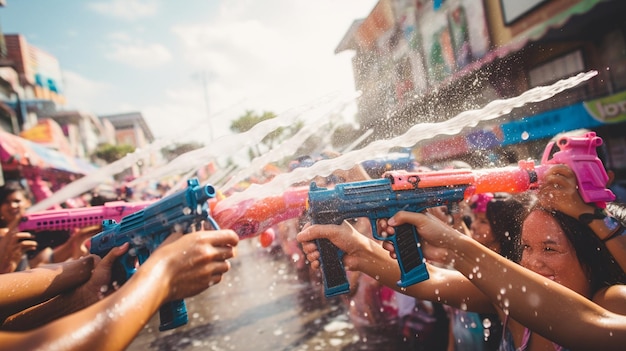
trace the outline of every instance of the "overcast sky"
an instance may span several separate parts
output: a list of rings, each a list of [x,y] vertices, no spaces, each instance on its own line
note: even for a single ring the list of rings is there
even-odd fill
[[[64,80],[64,90],[68,103],[65,108],[85,110],[99,115],[141,111],[156,138],[169,137],[196,125],[198,133],[206,133],[210,114],[215,138],[227,134],[230,121],[248,110],[280,113],[294,107],[308,104],[329,93],[354,90],[351,60],[353,52],[333,53],[354,20],[366,17],[376,5],[376,0],[231,0],[227,1],[193,0],[176,1],[154,0],[106,0],[98,1],[76,0],[7,0],[6,6],[0,9],[0,25],[6,34],[23,34],[29,43],[51,54],[59,60]],[[202,134],[189,137],[198,140]]]

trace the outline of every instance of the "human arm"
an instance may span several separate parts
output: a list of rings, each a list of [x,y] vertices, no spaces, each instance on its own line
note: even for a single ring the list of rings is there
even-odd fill
[[[329,239],[336,246],[344,252],[343,261],[345,268],[350,271],[360,271],[376,279],[382,284],[402,293],[419,299],[448,304],[457,307],[463,307],[476,312],[486,312],[491,313],[495,311],[491,301],[466,278],[454,271],[433,266],[427,263],[430,278],[417,284],[412,285],[406,288],[401,288],[396,284],[400,277],[400,269],[396,260],[390,257],[389,252],[382,248],[379,242],[369,238],[358,231],[349,222],[345,221],[340,225],[313,225],[305,227],[296,237],[302,243],[304,251],[313,268],[320,268],[319,260],[320,254],[313,240],[321,238]]]
[[[583,214],[593,214],[597,209],[593,204],[585,203],[581,197],[578,190],[576,176],[570,168],[564,165],[554,165],[547,170],[542,185],[539,190],[538,195],[542,206],[560,211],[574,218],[578,218]],[[618,236],[607,240],[612,234],[614,230],[607,225],[603,219],[593,219],[588,225],[591,230],[603,241],[608,249],[622,269],[626,272],[626,235]]]
[[[495,253],[474,240],[423,214],[402,211],[390,219],[387,224],[393,226],[408,223],[415,225],[422,238],[429,244],[435,246],[447,254],[446,260],[465,276],[495,304],[512,318],[539,334],[563,346],[574,349],[616,349],[617,344],[621,348],[626,342],[626,315],[614,313],[565,287],[531,271]],[[619,298],[624,299],[623,295],[611,297],[614,302]],[[619,294],[618,289],[613,289],[612,293]],[[428,258],[428,249],[424,253]]]
[[[0,275],[0,294],[3,298],[0,301],[0,317],[3,321],[6,317],[40,303],[64,292],[74,288],[86,282],[90,278],[95,262],[100,259],[95,256],[88,256],[78,260],[74,260],[58,264],[47,265],[25,271],[16,272]]]
[[[222,276],[231,267],[227,259],[233,257],[233,248],[238,242],[238,236],[228,229],[218,231],[201,231],[183,235],[173,234],[140,266],[135,274],[116,292],[94,304],[80,311],[57,320],[33,331],[18,333],[0,332],[0,343],[10,349],[34,349],[44,346],[49,349],[68,350],[85,349],[94,350],[124,350],[163,303],[184,298],[198,294],[210,286],[219,282]]]
[[[91,255],[97,263],[93,272],[87,282],[74,289],[70,289],[46,301],[15,314],[5,320],[0,329],[14,331],[34,329],[66,315],[73,313],[93,304],[108,295],[114,291],[114,287],[110,286],[111,278],[111,272],[114,261],[127,251],[128,245],[124,245],[113,250],[101,260],[97,255]]]

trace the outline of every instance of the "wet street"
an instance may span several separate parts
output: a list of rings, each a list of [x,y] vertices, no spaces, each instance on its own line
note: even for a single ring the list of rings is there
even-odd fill
[[[256,239],[242,241],[239,246],[237,258],[232,260],[232,269],[223,279],[221,283],[186,301],[189,318],[189,324],[163,333],[158,331],[158,313],[142,331],[127,350],[273,350],[353,350],[362,349],[355,331],[347,315],[345,305],[340,298],[325,299],[319,286],[313,286],[308,279],[300,277],[291,260],[282,253],[271,255],[266,249],[259,247]]]

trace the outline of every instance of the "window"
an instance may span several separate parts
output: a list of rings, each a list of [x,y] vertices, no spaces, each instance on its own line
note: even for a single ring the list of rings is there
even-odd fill
[[[576,51],[547,62],[539,66],[534,68],[529,71],[529,83],[531,88],[538,86],[551,84],[560,79],[569,77],[584,71],[584,64],[581,50]]]

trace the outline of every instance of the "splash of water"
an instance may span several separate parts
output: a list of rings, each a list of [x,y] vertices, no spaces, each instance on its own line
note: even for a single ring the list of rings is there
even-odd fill
[[[160,152],[161,149],[178,141],[181,137],[198,128],[198,125],[194,125],[174,136],[159,139],[148,145],[143,149],[137,149],[133,152],[118,160],[98,169],[92,173],[81,178],[69,184],[57,191],[51,196],[35,204],[28,209],[26,213],[31,213],[47,209],[68,199],[77,196],[94,188],[99,184],[111,181],[112,176],[120,173],[136,164],[139,161],[143,161],[149,159],[153,153]],[[233,106],[229,107],[216,113],[212,118],[220,115],[231,109]],[[206,121],[202,121],[200,125],[209,123]]]
[[[358,97],[359,94],[352,94],[344,100],[340,100],[333,104],[329,104],[325,105],[327,111],[323,111],[319,114],[317,110],[314,116],[309,117],[305,116],[301,119],[305,124],[297,133],[288,139],[276,146],[266,153],[252,160],[250,165],[240,171],[223,186],[224,189],[229,189],[266,165],[270,163],[281,159],[291,154],[312,135],[319,131],[322,126],[332,122],[332,117],[336,116]],[[330,135],[330,132],[325,135]]]
[[[549,86],[541,86],[530,89],[518,96],[512,98],[495,100],[480,109],[465,111],[446,121],[437,123],[421,123],[415,125],[402,135],[388,140],[378,140],[371,143],[362,149],[350,151],[336,158],[320,161],[307,168],[298,168],[291,172],[278,175],[269,182],[261,185],[253,184],[245,190],[235,194],[223,200],[225,206],[234,205],[245,200],[272,196],[283,192],[292,184],[309,180],[317,176],[327,176],[336,170],[348,170],[355,165],[368,159],[385,156],[391,147],[411,147],[420,141],[427,140],[439,135],[455,135],[461,132],[464,128],[477,126],[479,122],[495,119],[509,113],[514,109],[529,103],[534,103],[546,100],[561,92],[576,86],[588,80],[597,75],[598,71],[589,71],[557,82]]]
[[[150,171],[130,184],[131,186],[149,179],[161,179],[169,176],[176,175],[187,172],[200,165],[206,165],[214,159],[226,155],[230,155],[247,147],[252,147],[260,143],[263,138],[273,131],[280,127],[288,126],[292,124],[307,112],[313,110],[319,106],[324,106],[337,100],[339,94],[332,94],[321,99],[317,102],[294,108],[276,117],[257,124],[248,131],[234,135],[226,135],[219,138],[204,147],[191,151],[179,156],[164,166]]]
[[[231,154],[235,150],[239,150],[243,147],[252,145],[259,142],[269,133],[279,127],[289,125],[302,113],[315,107],[336,100],[342,93],[331,93],[309,104],[293,108],[280,116],[258,124],[245,133],[241,133],[234,136],[224,136],[217,139],[205,147],[181,155],[167,165],[160,168],[148,170],[147,175],[136,179],[127,185],[132,186],[153,179],[160,179],[169,175],[190,172],[198,165],[204,165],[211,161],[213,157]],[[110,182],[112,176],[120,173],[136,164],[137,162],[146,160],[154,153],[158,152],[166,146],[174,144],[185,132],[173,136],[159,139],[148,145],[143,149],[138,149],[119,160],[98,169],[92,173],[66,185],[51,196],[31,206],[27,212],[31,213],[45,210],[66,200],[77,196],[93,189],[102,183]],[[191,127],[197,129],[197,125]],[[222,114],[225,110],[216,115]]]

